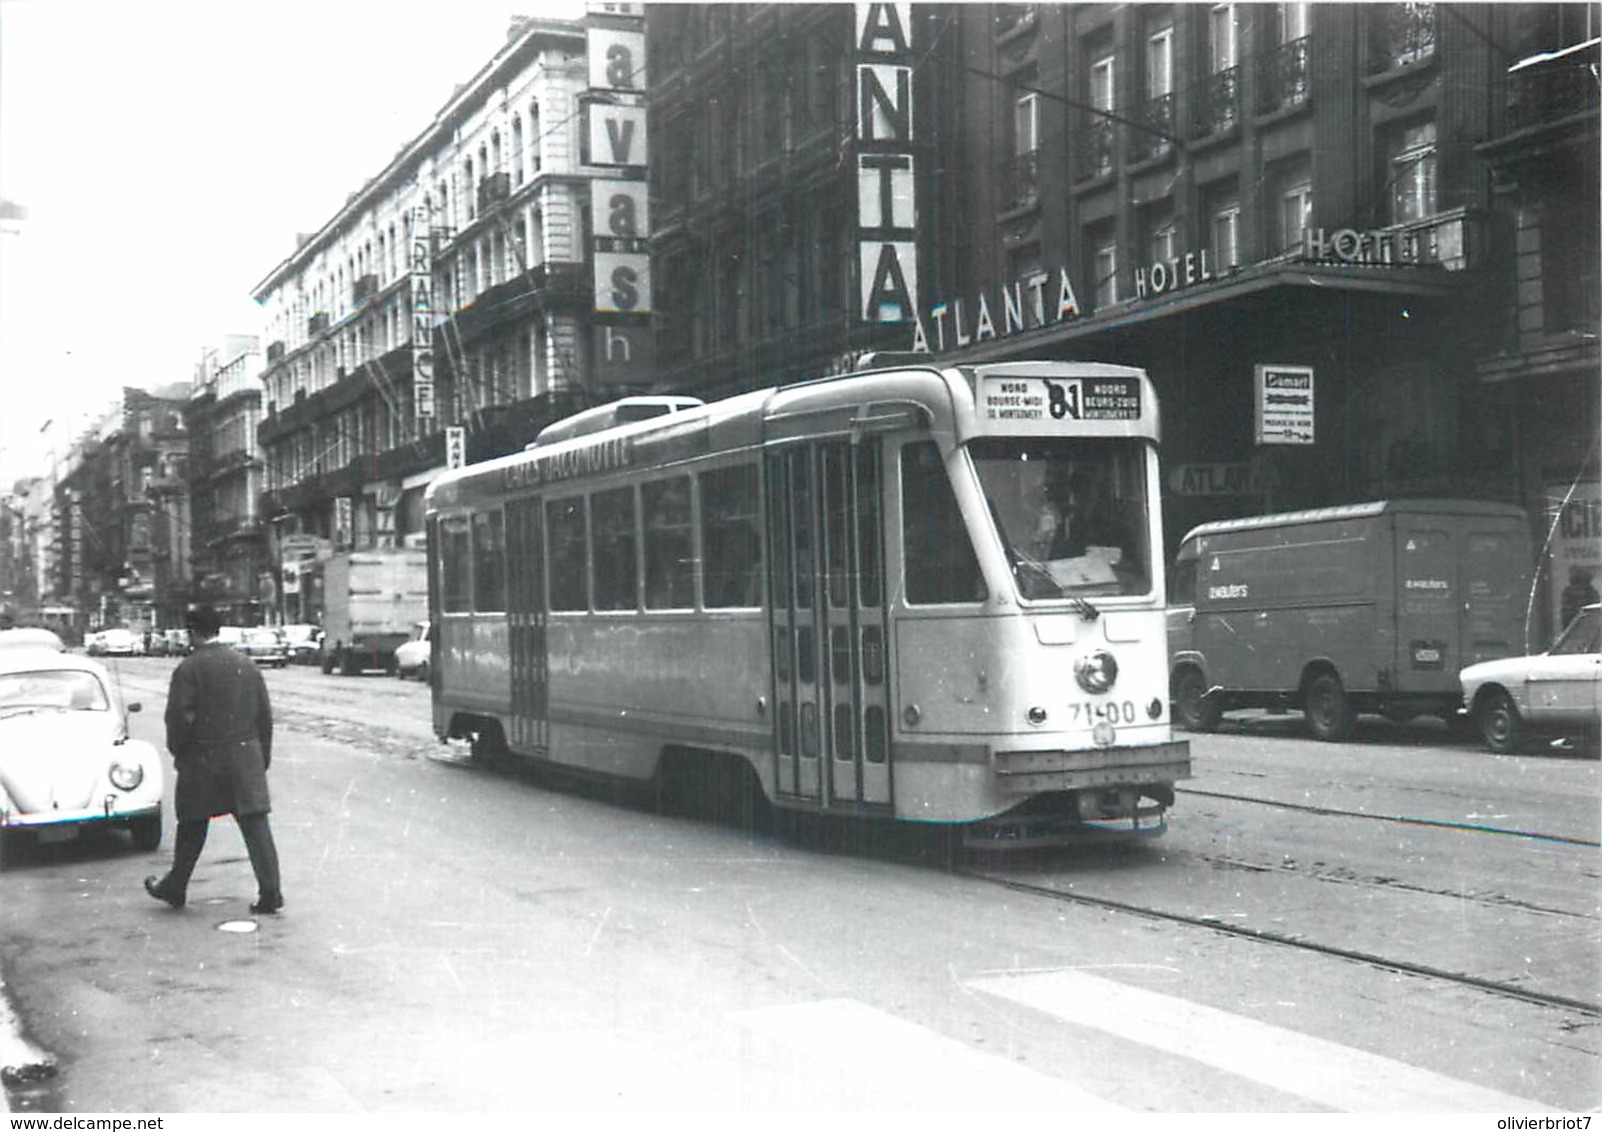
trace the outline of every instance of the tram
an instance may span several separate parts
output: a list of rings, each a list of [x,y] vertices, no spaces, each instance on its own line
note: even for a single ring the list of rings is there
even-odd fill
[[[522,452],[442,473],[427,490],[433,730],[441,740],[616,778],[706,788],[733,768],[779,809],[960,825],[970,845],[1016,847],[1103,833],[1145,837],[1164,830],[1176,780],[1190,776],[1189,744],[1174,739],[1169,712],[1156,394],[1144,372],[1124,366],[1037,361],[968,366],[905,365],[769,388],[706,404],[675,399],[553,424]]]

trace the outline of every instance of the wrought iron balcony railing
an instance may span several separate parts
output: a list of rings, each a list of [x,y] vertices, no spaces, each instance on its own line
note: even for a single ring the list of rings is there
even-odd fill
[[[1114,163],[1115,130],[1113,121],[1097,115],[1087,114],[1081,118],[1081,127],[1076,146],[1076,174],[1081,179],[1092,179],[1111,173]]]
[[[1311,37],[1303,37],[1282,45],[1259,56],[1257,62],[1258,98],[1257,112],[1266,114],[1305,103],[1309,95],[1309,60]]]
[[[1240,67],[1236,66],[1213,73],[1195,84],[1192,89],[1190,138],[1203,138],[1227,131],[1235,126],[1239,119],[1239,87]]]
[[[1436,5],[1432,3],[1392,3],[1374,6],[1372,29],[1372,71],[1379,72],[1421,63],[1433,57],[1436,43]]]
[[[1146,128],[1133,130],[1131,134],[1131,159],[1138,162],[1154,158],[1168,152],[1172,145],[1171,139],[1174,133],[1175,101],[1173,93],[1168,93],[1148,100],[1139,107],[1134,116],[1136,121]]]
[[[1021,208],[1037,203],[1039,198],[1039,151],[1032,151],[1013,157],[1006,165],[1004,182],[1006,207],[1010,209]]]

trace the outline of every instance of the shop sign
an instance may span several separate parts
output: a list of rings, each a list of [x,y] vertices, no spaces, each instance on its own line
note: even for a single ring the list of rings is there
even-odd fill
[[[1313,444],[1315,435],[1314,371],[1311,367],[1267,364],[1254,366],[1255,402],[1255,443],[1260,444]]]
[[[410,295],[411,342],[414,413],[417,418],[431,419],[435,416],[434,373],[432,342],[432,273],[430,239],[430,212],[427,206],[419,205],[414,209],[408,263]]]
[[[1170,470],[1168,480],[1171,492],[1176,495],[1190,497],[1207,497],[1249,495],[1264,496],[1274,487],[1272,469],[1260,461],[1180,464]]]
[[[997,303],[992,305],[987,294],[981,292],[965,301],[962,297],[938,303],[928,309],[926,318],[919,318],[914,329],[913,351],[936,353],[1080,318],[1081,311],[1066,269],[1058,268],[1054,287],[1052,273],[1041,271],[1003,285],[997,292]],[[998,310],[1000,315],[999,328],[995,317]]]
[[[856,115],[856,156],[858,188],[858,254],[859,310],[865,323],[900,323],[916,319],[917,227],[912,91],[911,8],[910,3],[859,3],[855,5]]]
[[[464,467],[466,463],[465,452],[465,428],[461,426],[448,426],[445,430],[445,464],[448,469],[452,469]]]
[[[1546,514],[1556,516],[1550,549],[1548,587],[1552,609],[1554,634],[1563,628],[1561,614],[1562,596],[1576,570],[1595,590],[1602,591],[1602,493],[1596,480],[1547,485]]]
[[[613,168],[617,176],[594,179],[590,186],[593,227],[591,246],[593,309],[600,314],[650,315],[653,305],[648,243],[651,233],[646,172],[648,165],[647,108],[643,97],[646,86],[646,42],[642,19],[633,5],[616,5],[585,29],[588,64],[588,164]]]

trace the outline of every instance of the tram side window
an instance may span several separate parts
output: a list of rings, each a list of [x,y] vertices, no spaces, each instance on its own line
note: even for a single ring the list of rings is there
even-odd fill
[[[637,606],[637,566],[634,492],[632,486],[595,493],[591,501],[594,549],[594,600],[596,610],[634,610]]]
[[[707,608],[747,608],[759,605],[762,567],[762,547],[759,522],[759,471],[755,463],[705,472],[699,478],[702,528],[704,603]]]
[[[689,477],[682,475],[665,480],[647,483],[642,486],[642,495],[645,533],[645,604],[648,609],[685,609],[694,607],[694,579],[692,553],[692,524]]]
[[[583,496],[548,503],[546,507],[547,538],[549,549],[549,576],[550,609],[561,611],[586,611],[588,607],[588,572],[586,564],[586,552],[588,540],[586,515]]]
[[[967,603],[985,600],[986,591],[975,553],[937,446],[930,440],[905,445],[901,452],[901,499],[903,518],[903,544],[906,597],[911,604]]]
[[[446,613],[462,613],[471,611],[469,523],[465,517],[447,517],[440,521],[441,552],[440,556],[441,610]]]
[[[506,607],[504,515],[501,511],[475,513],[472,526],[473,608],[479,612],[503,612]]]

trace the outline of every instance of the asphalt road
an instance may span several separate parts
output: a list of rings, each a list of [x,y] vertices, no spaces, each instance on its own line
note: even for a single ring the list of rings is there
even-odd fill
[[[1332,746],[1304,740],[1295,719],[1260,718],[1193,741],[1195,763],[1165,839],[1123,848],[1084,848],[999,860],[962,853],[942,837],[810,825],[788,836],[656,812],[638,799],[518,771],[473,769],[437,760],[424,687],[383,677],[343,678],[295,668],[268,673],[281,730],[271,778],[288,907],[279,917],[250,917],[253,881],[236,829],[217,821],[185,910],[173,912],[144,895],[139,878],[164,869],[171,847],[141,855],[115,837],[14,856],[0,876],[0,973],[29,1039],[57,1059],[54,1077],[12,1088],[14,1108],[74,1112],[478,1112],[751,1115],[791,1112],[997,1116],[1093,1112],[1531,1111],[1594,1109],[1602,1100],[1596,988],[1602,984],[1597,761],[1559,753],[1498,758],[1423,726],[1366,725],[1358,743]],[[127,692],[144,703],[135,734],[157,741],[169,660],[118,662]]]

